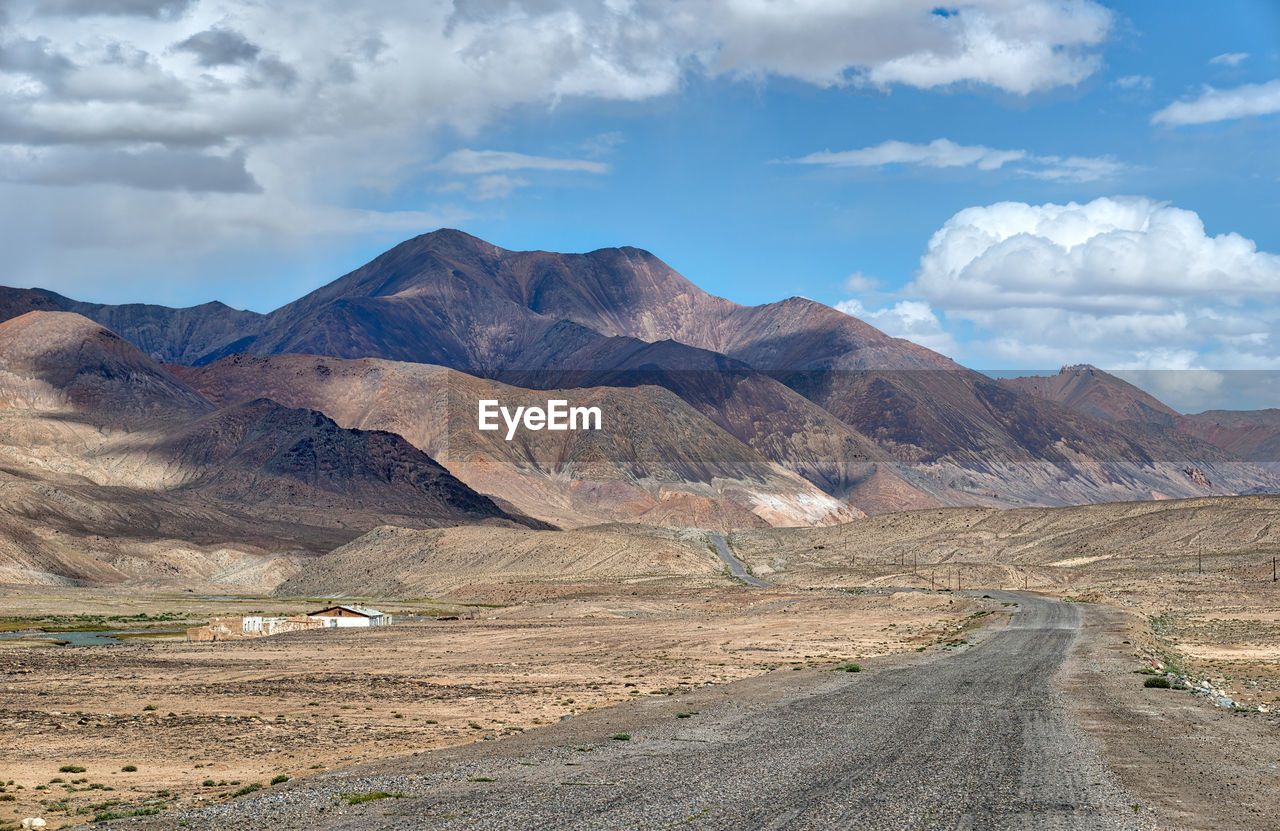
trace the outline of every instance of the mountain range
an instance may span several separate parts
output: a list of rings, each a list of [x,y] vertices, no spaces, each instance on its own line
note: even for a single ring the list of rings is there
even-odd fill
[[[1276,492],[1280,479],[1270,462],[1280,445],[1279,411],[1182,415],[1122,380],[1092,367],[1067,367],[1056,376],[996,380],[803,297],[748,307],[706,293],[647,251],[618,247],[581,254],[507,251],[461,232],[444,230],[410,239],[349,274],[267,315],[210,303],[189,308],[85,303],[39,289],[0,288],[0,446],[5,452],[0,475],[35,484],[72,475],[75,487],[125,489],[110,498],[164,513],[183,502],[222,506],[254,527],[255,546],[321,553],[385,523],[422,528],[483,522],[538,528],[625,522],[721,529],[839,523],[905,509],[966,505],[1008,507]],[[601,431],[521,432],[512,439],[475,429],[478,400],[531,406],[552,397],[601,408]]]

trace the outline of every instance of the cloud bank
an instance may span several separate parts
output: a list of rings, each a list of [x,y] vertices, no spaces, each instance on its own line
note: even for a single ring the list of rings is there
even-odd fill
[[[1116,369],[1280,368],[1280,349],[1272,336],[1280,322],[1280,256],[1259,250],[1252,241],[1234,233],[1210,235],[1197,213],[1143,197],[1109,197],[1085,203],[1031,205],[1012,201],[965,209],[952,216],[930,239],[914,282],[903,291],[921,306],[898,305],[865,314],[871,322],[884,321],[890,333],[910,338],[916,330],[935,342],[958,325],[973,327],[973,337],[952,354],[985,367],[1051,367],[1084,361]]]

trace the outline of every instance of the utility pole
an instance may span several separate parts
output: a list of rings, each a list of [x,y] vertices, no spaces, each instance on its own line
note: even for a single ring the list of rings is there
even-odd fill
[[[1198,562],[1198,574],[1203,574],[1202,563],[1202,559],[1203,549],[1202,545],[1198,550],[1198,554],[1197,558]]]
[[[1273,574],[1272,581],[1275,582],[1277,581],[1277,558],[1273,556]]]
[[[1027,591],[1029,588],[1029,574],[1024,571],[1024,591]]]

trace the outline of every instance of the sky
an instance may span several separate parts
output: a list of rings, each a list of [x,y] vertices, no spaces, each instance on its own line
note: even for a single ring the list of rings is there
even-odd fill
[[[506,248],[580,251],[625,244],[650,250],[704,289],[747,305],[806,295],[984,371],[1045,370],[1082,362],[1124,372],[1183,410],[1228,401],[1239,406],[1280,406],[1280,343],[1280,4],[1267,0],[1150,3],[1095,0],[973,0],[942,5],[911,0],[362,0],[5,0],[0,5],[0,238],[6,270],[0,284],[46,287],[82,300],[190,305],[211,300],[267,312],[359,266],[401,240],[442,227],[460,228]]]

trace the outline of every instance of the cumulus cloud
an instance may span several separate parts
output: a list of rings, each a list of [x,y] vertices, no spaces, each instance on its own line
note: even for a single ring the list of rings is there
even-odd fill
[[[927,303],[916,300],[902,300],[884,308],[870,309],[857,299],[850,299],[838,303],[835,308],[844,313],[865,321],[890,335],[908,340],[947,355],[956,355],[958,348],[955,339],[944,327],[936,312]]]
[[[1267,115],[1280,112],[1280,79],[1260,84],[1249,84],[1230,89],[1208,88],[1196,98],[1172,103],[1155,113],[1150,120],[1154,124],[1167,124],[1173,126],[1209,123],[1246,117]]]
[[[966,209],[953,216],[931,238],[914,282],[905,291],[941,311],[947,321],[971,323],[980,334],[965,348],[988,364],[1054,366],[1083,360],[1118,368],[1179,368],[1195,366],[1280,367],[1280,351],[1271,336],[1280,320],[1280,256],[1258,250],[1253,242],[1235,233],[1208,235],[1197,213],[1142,197],[1113,197],[1085,203],[1032,205],[1010,202]]]
[[[1116,176],[1125,166],[1109,158],[1044,155],[1036,155],[1021,149],[995,149],[981,145],[962,145],[943,138],[925,144],[891,140],[869,147],[844,151],[820,151],[789,161],[794,164],[815,165],[837,168],[862,167],[879,167],[896,164],[935,168],[956,168],[973,167],[982,171],[996,170],[1015,162],[1020,163],[1014,170],[1020,174],[1048,180],[1083,182]]]
[[[1235,53],[1226,53],[1217,55],[1209,60],[1210,64],[1233,67],[1237,66],[1249,57],[1249,53],[1237,52]]]
[[[1073,0],[1063,3],[965,2],[944,12],[933,3],[912,2],[857,4],[812,0],[781,4],[744,0],[724,0],[708,3],[701,17],[720,37],[711,62],[712,71],[785,75],[818,84],[837,84],[853,80],[878,85],[904,84],[926,89],[968,82],[986,84],[1018,94],[1078,83],[1096,70],[1100,59],[1089,50],[1104,40],[1113,21],[1110,12],[1096,3]]]

